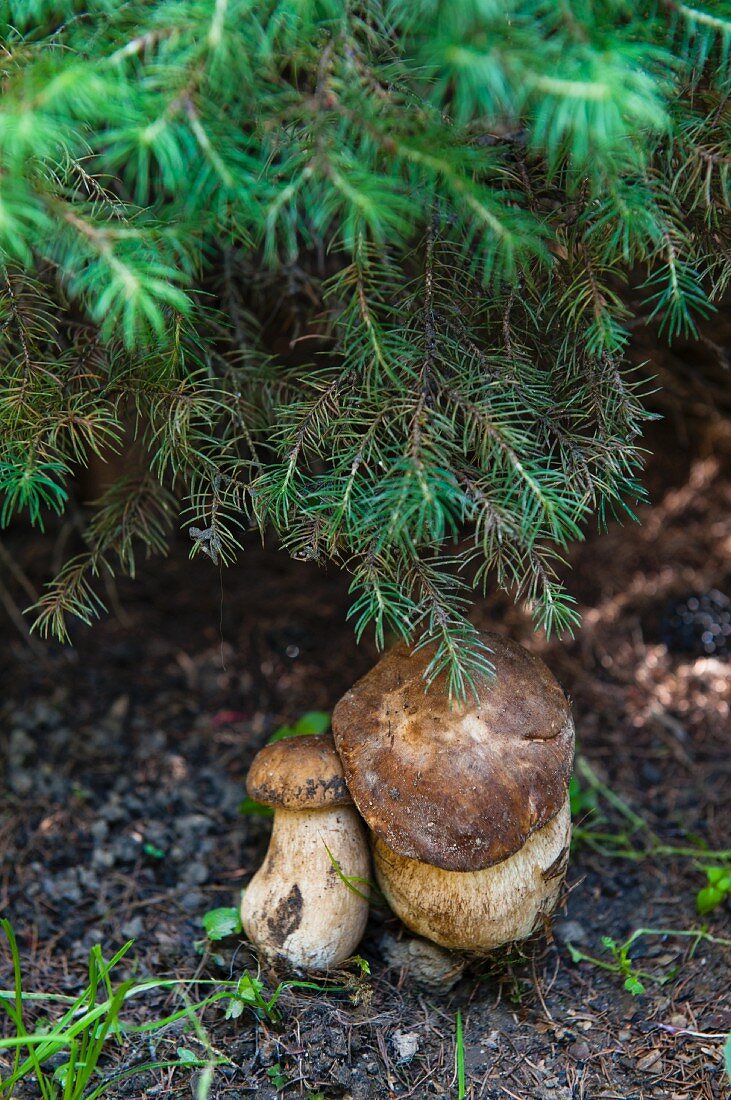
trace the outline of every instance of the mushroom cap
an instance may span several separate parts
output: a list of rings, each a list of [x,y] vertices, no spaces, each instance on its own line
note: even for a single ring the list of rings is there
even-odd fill
[[[251,798],[271,807],[303,810],[351,804],[352,800],[346,785],[342,764],[330,733],[289,737],[263,747],[254,759],[247,777],[247,791]]]
[[[400,642],[336,704],[331,723],[352,798],[369,826],[394,852],[446,870],[475,872],[504,860],[520,849],[528,837],[558,814],[566,797],[573,759],[574,733],[569,706],[561,687],[543,662],[518,644],[497,634],[485,634],[496,676],[478,685],[479,698],[450,704],[443,674],[426,693],[423,675],[432,654],[428,647],[414,652]]]

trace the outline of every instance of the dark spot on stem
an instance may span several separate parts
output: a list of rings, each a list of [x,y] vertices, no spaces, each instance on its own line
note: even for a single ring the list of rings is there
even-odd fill
[[[274,941],[281,946],[284,942],[299,926],[302,920],[303,900],[298,884],[294,884],[290,891],[278,903],[273,913],[268,919],[267,923]]]

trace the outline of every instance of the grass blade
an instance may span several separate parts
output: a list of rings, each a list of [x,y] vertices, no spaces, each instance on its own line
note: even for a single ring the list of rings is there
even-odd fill
[[[463,1023],[461,1010],[458,1009],[456,1015],[455,1059],[458,1091],[458,1100],[463,1100],[466,1096],[465,1061],[464,1058],[464,1044]]]

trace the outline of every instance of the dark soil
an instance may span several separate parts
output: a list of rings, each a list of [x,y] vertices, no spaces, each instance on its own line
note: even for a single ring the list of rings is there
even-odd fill
[[[99,943],[107,957],[129,938],[136,941],[117,975],[190,978],[190,1002],[211,992],[199,982],[257,973],[257,962],[237,936],[200,955],[201,916],[215,906],[233,905],[266,850],[268,821],[238,814],[248,763],[272,730],[308,710],[329,708],[375,658],[367,645],[356,647],[347,616],[347,579],[251,544],[238,566],[221,575],[204,559],[188,562],[183,541],[167,561],[149,563],[141,580],[110,593],[119,610],[92,629],[77,630],[73,649],[25,641],[9,618],[3,625],[0,747],[5,764],[0,821],[0,909],[12,921],[20,944],[26,989],[71,994],[85,985],[88,949]],[[731,939],[727,907],[699,920],[694,899],[705,878],[691,858],[664,855],[635,860],[611,858],[578,844],[553,933],[494,959],[472,962],[454,988],[424,989],[409,968],[387,966],[382,937],[402,935],[396,919],[374,908],[362,948],[371,976],[359,978],[356,967],[333,977],[341,991],[286,990],[279,1001],[279,1019],[258,1019],[248,1010],[232,1021],[215,1005],[201,1016],[207,1040],[230,1063],[215,1070],[210,1097],[422,1098],[456,1097],[455,1024],[458,1008],[464,1022],[466,1097],[523,1100],[708,1100],[725,1096],[721,1046],[731,1024],[728,947],[666,935],[639,939],[631,964],[652,974],[644,994],[633,997],[618,974],[572,960],[567,941],[609,963],[601,936],[623,941],[637,928],[708,929],[714,937]],[[692,836],[716,850],[729,847],[729,720],[731,664],[720,657],[669,651],[661,638],[663,615],[671,600],[715,589],[731,595],[731,431],[720,422],[675,436],[671,419],[653,430],[648,478],[654,503],[640,509],[642,525],[613,526],[605,536],[591,535],[572,555],[572,582],[585,622],[577,641],[549,644],[532,634],[528,618],[497,596],[477,607],[475,621],[508,633],[543,655],[573,699],[580,752],[610,789],[648,822],[667,846],[684,846]],[[201,1038],[178,1022],[151,1038],[134,1035],[102,1065],[107,1074],[153,1057],[174,1060],[179,1045],[202,1053]],[[195,1097],[198,1077],[189,1069],[163,1069],[128,1078],[108,1091],[110,1097]],[[182,1002],[171,993],[158,992],[130,1003],[126,1017],[139,1023],[172,1012]],[[44,567],[37,541],[18,530],[4,544],[36,582]],[[0,945],[0,986],[12,986],[9,954]],[[627,830],[624,816],[609,807],[606,831]],[[271,993],[279,978],[265,969],[260,976]]]

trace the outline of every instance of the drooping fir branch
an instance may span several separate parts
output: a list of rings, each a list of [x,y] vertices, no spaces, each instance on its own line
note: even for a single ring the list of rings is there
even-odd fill
[[[577,614],[556,573],[561,554],[592,515],[629,510],[641,495],[639,438],[647,414],[642,384],[626,369],[625,356],[634,310],[650,314],[666,337],[691,332],[729,285],[730,14],[723,3],[513,0],[369,0],[353,5],[324,0],[134,0],[126,4],[5,0],[0,86],[0,515],[3,526],[23,510],[34,524],[66,506],[74,470],[135,442],[139,468],[109,488],[89,514],[83,549],[49,586],[37,609],[39,629],[66,638],[69,617],[88,622],[103,609],[97,582],[104,570],[134,571],[141,554],[163,552],[176,512],[190,533],[193,552],[231,562],[250,523],[275,530],[290,553],[310,560],[332,559],[351,571],[355,629],[437,642],[431,674],[446,669],[453,694],[462,695],[490,664],[468,619],[471,590],[496,583],[531,604],[538,626],[571,630]]]

